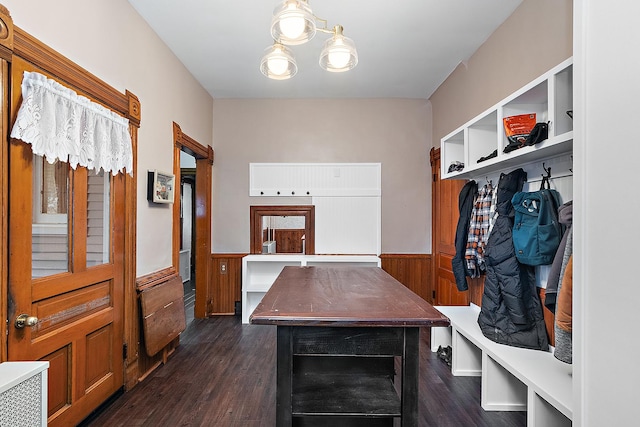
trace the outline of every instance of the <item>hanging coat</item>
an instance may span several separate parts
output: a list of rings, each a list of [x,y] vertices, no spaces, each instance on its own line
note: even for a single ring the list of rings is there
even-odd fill
[[[474,278],[478,277],[486,271],[484,253],[490,226],[492,213],[492,206],[494,189],[489,183],[478,190],[474,203],[470,219],[467,242],[465,252],[466,268],[470,277]]]
[[[484,335],[495,342],[525,348],[548,350],[548,341],[540,298],[537,293],[534,267],[520,264],[517,260],[512,240],[512,233],[514,218],[514,210],[510,200],[516,192],[521,191],[526,178],[526,172],[520,168],[508,174],[501,174],[498,190],[496,211],[498,215],[488,240],[485,252],[486,274],[481,309],[478,319],[478,323]]]
[[[568,260],[568,255],[564,253],[567,246],[567,239],[571,232],[572,220],[572,200],[562,205],[558,210],[558,221],[565,227],[565,231],[549,271],[545,293],[545,299],[544,304],[550,311],[555,313],[558,289],[562,278],[561,273]]]
[[[463,187],[459,195],[459,217],[456,230],[455,243],[456,254],[452,260],[452,269],[456,282],[457,289],[460,291],[466,291],[468,288],[466,277],[470,275],[466,265],[465,256],[465,251],[467,240],[471,214],[474,204],[474,200],[477,193],[477,183],[471,179]]]
[[[572,256],[570,256],[558,293],[558,301],[554,327],[555,337],[555,346],[554,355],[557,359],[569,364],[572,364]]]

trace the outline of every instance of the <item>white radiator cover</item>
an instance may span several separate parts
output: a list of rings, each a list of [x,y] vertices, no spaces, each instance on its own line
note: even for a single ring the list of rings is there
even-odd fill
[[[0,364],[0,426],[23,427],[38,427],[47,425],[47,370],[50,362],[6,362]]]

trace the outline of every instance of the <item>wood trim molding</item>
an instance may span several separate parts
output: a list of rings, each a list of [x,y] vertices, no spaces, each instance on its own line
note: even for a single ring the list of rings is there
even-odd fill
[[[136,127],[140,128],[141,116],[141,107],[139,99],[130,91],[126,90],[125,93],[128,99],[129,107],[127,117]]]
[[[8,320],[8,247],[9,243],[8,238],[8,200],[9,196],[8,177],[9,164],[8,160],[9,106],[10,96],[4,95],[0,101],[0,114],[2,118],[0,124],[0,133],[3,141],[0,145],[0,186],[1,190],[0,199],[0,240],[3,244],[0,248],[0,319]],[[9,94],[10,75],[8,62],[11,58],[13,46],[13,22],[8,11],[4,6],[0,5],[0,89],[3,94]],[[7,339],[9,323],[3,320],[0,324],[0,336],[4,338],[0,339],[0,363],[8,359]]]
[[[14,28],[13,21],[8,10],[4,5],[0,5],[0,58],[1,58],[10,62],[13,49],[14,37]]]
[[[194,315],[198,318],[206,318],[211,311],[211,277],[210,264],[211,242],[211,215],[212,167],[214,155],[213,149],[209,146],[205,146],[194,139],[183,133],[179,125],[173,121],[174,153],[173,170],[176,182],[174,194],[173,215],[172,254],[172,264],[179,269],[180,229],[176,224],[180,224],[180,181],[181,177],[180,160],[180,152],[184,151],[194,156],[196,160],[195,179],[195,201],[197,206],[203,206],[205,209],[196,209],[195,216],[195,278],[196,298],[194,306]]]
[[[34,37],[15,26],[13,55],[19,56],[37,67],[46,71],[58,80],[72,86],[102,104],[126,117],[140,117],[139,104],[137,114],[130,114],[130,97],[120,92],[83,68],[72,62]]]
[[[204,158],[208,160],[213,164],[214,158],[214,154],[213,149],[209,146],[204,146],[194,139],[183,133],[180,127],[177,123],[173,122],[173,128],[174,140],[176,144],[180,144],[183,150],[197,158]]]

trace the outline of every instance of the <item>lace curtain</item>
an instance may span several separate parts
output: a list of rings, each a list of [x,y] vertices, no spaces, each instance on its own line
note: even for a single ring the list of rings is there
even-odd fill
[[[50,164],[57,159],[67,162],[75,169],[78,165],[91,169],[101,169],[114,175],[125,170],[133,177],[133,158],[131,137],[129,131],[129,120],[52,80],[41,74],[33,72],[24,72],[22,87],[23,100],[10,136],[31,144],[34,153],[45,157]]]

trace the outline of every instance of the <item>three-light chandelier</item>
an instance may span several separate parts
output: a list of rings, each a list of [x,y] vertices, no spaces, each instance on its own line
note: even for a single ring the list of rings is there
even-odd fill
[[[325,41],[320,55],[319,64],[323,69],[333,72],[344,72],[352,69],[358,64],[358,57],[354,42],[343,35],[343,26],[337,25],[331,29],[327,28],[327,21],[314,15],[306,0],[285,0],[275,8],[271,26],[271,34],[274,40],[274,44],[266,49],[260,65],[261,72],[267,77],[277,80],[284,80],[293,77],[297,72],[297,66],[292,51],[286,46],[303,44],[312,39],[318,31],[325,33],[332,34],[331,38]],[[317,26],[317,22],[322,23],[322,27]]]

